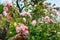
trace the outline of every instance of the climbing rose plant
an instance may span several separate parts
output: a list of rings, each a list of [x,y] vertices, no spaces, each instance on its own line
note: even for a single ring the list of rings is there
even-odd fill
[[[55,17],[57,17],[58,16],[58,11],[55,9],[48,6],[46,3],[44,3],[44,0],[41,1],[41,0],[36,0],[34,1],[34,0],[31,0],[31,3],[33,3],[33,6],[32,7],[35,10],[31,12],[23,11],[21,12],[19,11],[19,8],[16,7],[14,7],[14,5],[12,3],[9,3],[7,2],[7,3],[4,3],[2,5],[0,5],[1,6],[0,9],[1,11],[0,12],[1,19],[0,19],[0,26],[2,26],[5,23],[6,20],[7,14],[11,13],[11,14],[13,14],[12,20],[11,18],[10,25],[9,26],[8,34],[7,34],[6,38],[8,38],[8,39],[16,35],[17,34],[22,32],[22,34],[23,34],[28,37],[24,37],[25,39],[24,40],[26,39],[26,40],[60,40],[59,35],[60,35],[60,32],[59,31],[60,31],[60,23],[59,23],[55,20]],[[26,7],[27,10],[27,6],[26,5],[29,5],[27,4],[28,2],[27,1],[23,1],[25,4],[24,5]],[[54,15],[52,16],[52,15]],[[54,16],[54,17],[53,17]]]

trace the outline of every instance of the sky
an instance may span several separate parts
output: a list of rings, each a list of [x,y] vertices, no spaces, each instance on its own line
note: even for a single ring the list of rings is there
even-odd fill
[[[8,1],[9,2],[13,2],[10,0],[0,0],[0,4],[2,4],[4,2]]]
[[[53,3],[51,4],[56,4],[57,7],[60,7],[60,0],[47,0],[44,2]]]
[[[44,2],[53,3],[51,4],[56,4],[57,7],[60,7],[60,0],[47,0]],[[0,4],[4,2],[4,1],[8,1],[6,0],[0,0]],[[9,0],[10,2],[12,1],[10,0]]]

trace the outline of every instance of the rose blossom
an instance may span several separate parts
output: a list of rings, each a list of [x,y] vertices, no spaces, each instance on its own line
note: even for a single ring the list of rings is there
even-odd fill
[[[21,24],[17,27],[16,28],[16,32],[18,33],[22,30],[24,34],[28,34],[28,27],[23,24]]]
[[[20,27],[16,27],[16,32],[19,33],[20,31]]]
[[[6,11],[3,11],[3,15],[6,16],[7,16],[7,15]]]
[[[27,16],[31,17],[30,13],[26,12],[22,12],[21,11],[20,16]]]
[[[4,7],[3,9],[4,11],[8,11],[8,7]]]
[[[9,2],[7,3],[10,8],[12,8],[13,7],[12,2]]]
[[[19,16],[25,16],[25,12],[23,12],[19,14],[21,15]]]
[[[53,12],[55,16],[58,16],[58,11],[56,9],[52,9],[52,13]]]
[[[25,34],[28,34],[28,32],[26,28],[24,31]]]
[[[32,23],[33,26],[36,26],[37,23],[36,20],[33,20]]]
[[[49,22],[50,22],[50,19],[47,15],[44,19],[44,21]]]
[[[3,6],[7,6],[7,3],[5,2],[4,1]]]
[[[28,34],[28,27],[24,25],[21,24],[20,27],[25,34]]]

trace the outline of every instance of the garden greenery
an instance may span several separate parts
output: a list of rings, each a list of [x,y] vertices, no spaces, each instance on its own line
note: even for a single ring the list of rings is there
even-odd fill
[[[10,22],[9,28],[6,38],[8,39],[16,35],[17,32],[16,31],[17,29],[15,28],[19,26],[20,27],[22,23],[23,24],[25,25],[22,25],[23,29],[21,28],[19,29],[21,29],[25,32],[22,33],[27,33],[27,37],[28,36],[26,40],[60,40],[60,22],[59,24],[55,18],[58,16],[58,11],[57,10],[53,8],[48,6],[47,3],[44,3],[44,0],[31,0],[31,2],[29,2],[29,3],[33,3],[31,5],[32,6],[31,9],[32,10],[31,12],[27,12],[30,10],[28,10],[29,8],[30,9],[29,7],[28,9],[27,8],[28,6],[26,5],[29,5],[28,3],[26,0],[23,2],[25,3],[24,6],[25,9],[26,7],[25,11],[20,12],[19,9],[19,8],[13,6],[15,5],[5,3],[8,5],[5,5],[1,4],[0,7],[0,19],[1,17],[0,21],[0,25],[1,27],[5,24],[7,15],[8,14],[10,13],[14,15],[13,16]],[[23,30],[27,27],[29,28],[27,30]],[[27,10],[27,11],[26,12],[26,8]],[[20,31],[21,31],[21,30],[17,30]],[[4,9],[4,7],[5,7],[5,8]],[[53,16],[52,17],[52,15],[53,15]],[[24,26],[25,27],[23,27],[23,26]]]

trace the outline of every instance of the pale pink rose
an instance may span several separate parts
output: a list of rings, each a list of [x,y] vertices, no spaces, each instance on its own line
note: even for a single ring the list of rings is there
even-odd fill
[[[10,8],[12,8],[13,7],[12,2],[9,2],[7,3]]]
[[[49,22],[50,22],[50,19],[47,15],[44,19],[44,21]]]
[[[16,27],[16,32],[19,33],[21,29],[19,28],[21,27]]]
[[[25,16],[25,12],[23,12],[19,14],[21,15],[19,16]]]
[[[23,32],[23,33],[28,34],[28,27],[22,24],[21,23],[20,28]]]
[[[21,23],[20,28],[24,31],[26,29],[28,29],[28,27],[22,24]]]
[[[58,16],[59,13],[58,12],[56,9],[52,9],[52,13],[53,12],[55,16]]]
[[[24,24],[20,24],[20,28],[23,32],[25,28],[24,29]]]
[[[7,16],[7,12],[5,11],[3,11],[3,16]]]
[[[5,2],[4,1],[3,6],[7,6],[7,3]]]
[[[24,26],[24,28],[23,32],[26,34],[28,34],[28,27],[26,26]]]
[[[36,26],[37,23],[36,20],[33,20],[32,23],[33,26]]]
[[[26,22],[26,18],[23,18],[23,22]]]
[[[4,7],[3,9],[4,11],[8,11],[8,7]]]
[[[22,12],[21,14],[20,12],[20,16],[27,16],[31,17],[30,13],[26,12]]]

